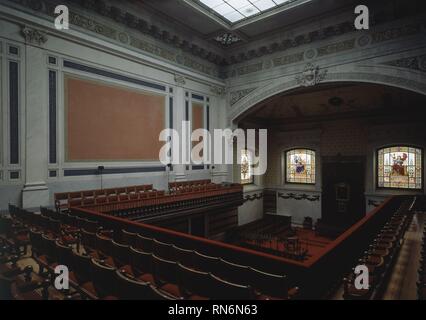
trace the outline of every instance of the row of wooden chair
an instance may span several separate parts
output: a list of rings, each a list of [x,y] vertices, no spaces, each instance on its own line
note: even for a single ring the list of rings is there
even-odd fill
[[[128,196],[132,195],[133,199],[138,200],[140,194],[151,191],[157,191],[153,188],[153,184],[147,185],[142,185],[122,187],[102,189],[88,190],[71,192],[55,193],[54,197],[55,205],[57,211],[64,210],[68,209],[71,206],[78,206],[109,202],[115,202],[125,198],[124,196]]]
[[[347,277],[343,280],[344,284],[344,299],[353,300],[380,299],[383,294],[391,272],[402,244],[404,235],[411,221],[412,215],[408,213],[410,202],[405,200],[382,228],[363,255],[358,261],[358,265],[365,265],[369,273],[368,289],[358,289],[355,285],[355,280],[356,276],[354,267]]]
[[[418,278],[417,285],[418,299],[421,300],[426,300],[426,247],[426,224],[424,225],[423,234],[423,238],[421,252],[420,263],[418,271]],[[424,212],[426,211],[421,211]]]
[[[48,299],[68,299],[76,292],[72,290],[68,290],[65,292],[58,291],[53,285],[52,279],[51,275],[33,270],[33,264],[29,264],[29,258],[27,254],[27,247],[31,248],[31,243],[29,233],[30,222],[35,222],[39,223],[36,227],[44,230],[52,236],[57,229],[52,227],[48,220],[41,222],[35,219],[21,220],[14,219],[14,216],[0,216],[0,300],[5,299],[31,300]],[[30,216],[30,212],[25,211],[25,217]],[[18,261],[21,265],[25,263],[24,267],[18,267]]]
[[[69,275],[70,284],[83,298],[92,299],[125,299],[127,298],[149,300],[150,299],[173,299],[159,291],[153,286],[145,282],[140,285],[140,290],[137,297],[131,294],[133,293],[125,288],[134,285],[131,281],[123,277],[122,273],[114,267],[105,263],[102,259],[87,254],[67,245],[59,240],[31,229],[30,234],[32,246],[33,256],[43,272],[44,270],[53,275],[54,269],[58,264],[67,266],[70,272]]]
[[[194,293],[197,297],[214,298],[243,298],[243,293],[245,298],[274,298],[285,299],[289,298],[289,294],[294,295],[298,289],[289,290],[286,277],[267,273],[250,267],[232,263],[218,257],[207,256],[193,250],[189,250],[135,233],[122,230],[119,243],[113,239],[112,235],[106,236],[99,233],[92,233],[82,230],[81,239],[82,247],[89,252],[95,252],[102,257],[107,259],[109,266],[122,267],[134,261],[139,261],[133,265],[133,272],[139,268],[138,276],[142,265],[145,269],[141,279],[145,281],[153,281],[158,283],[153,276],[155,262],[169,270],[161,275],[167,279],[167,286],[161,286],[160,290],[178,298],[190,298],[178,290],[182,285],[178,274],[179,264],[201,277],[200,272],[205,275],[205,282],[215,283],[224,281],[228,287],[227,295],[223,292],[215,294],[214,285],[210,285],[211,294],[206,296],[204,291]],[[185,287],[191,285],[186,282]]]
[[[80,217],[72,217],[65,214],[42,208],[42,214],[25,211],[24,220],[16,222],[25,229],[29,235],[29,243],[32,257],[39,267],[39,272],[35,275],[31,270],[28,282],[24,291],[16,290],[16,279],[11,277],[11,271],[15,278],[25,272],[16,266],[19,256],[12,256],[7,263],[11,266],[7,268],[0,264],[0,284],[4,285],[0,293],[2,298],[9,299],[50,299],[54,298],[67,299],[166,299],[173,298],[158,291],[152,284],[141,282],[137,283],[133,280],[125,277],[122,273],[117,271],[113,280],[114,295],[105,295],[111,283],[106,282],[103,275],[112,269],[100,260],[87,255],[84,251],[79,250],[79,243],[67,243],[62,236],[62,231],[57,228],[59,220],[53,219],[62,216],[72,218],[74,223],[68,224],[68,220],[60,224],[60,228],[77,231],[77,239],[80,239],[79,233],[81,229],[94,226],[91,220],[85,220]],[[58,292],[51,285],[55,278],[54,269],[59,264],[66,265],[70,271],[70,282],[72,289],[64,292]],[[8,237],[8,233],[2,233],[10,229],[2,222],[7,220],[9,226],[9,221],[14,221],[13,217],[20,216],[15,214],[8,218],[1,217],[0,240],[2,241]],[[15,253],[3,245],[0,250],[0,257],[7,253]],[[135,284],[137,284],[138,296],[134,295]],[[24,212],[23,210],[12,207],[12,211]],[[2,273],[7,270],[7,277]],[[43,295],[38,294],[43,288]],[[74,222],[81,222],[80,226]],[[92,230],[96,232],[98,228]],[[33,279],[37,279],[35,284]]]
[[[22,223],[28,227],[32,256],[39,266],[41,271],[53,275],[54,267],[59,264],[68,265],[71,271],[70,276],[72,287],[78,293],[80,298],[94,299],[98,298],[107,299],[115,298],[156,299],[192,299],[211,298],[215,299],[288,298],[288,294],[294,294],[297,290],[289,290],[286,277],[266,273],[252,268],[231,263],[223,259],[204,255],[196,251],[183,249],[139,234],[123,231],[114,237],[112,232],[103,230],[92,221],[42,208],[40,215],[26,211]],[[65,235],[74,236],[72,241],[66,241]],[[12,217],[21,217],[15,212]],[[127,287],[133,290],[118,290]],[[130,292],[140,292],[135,296]]]

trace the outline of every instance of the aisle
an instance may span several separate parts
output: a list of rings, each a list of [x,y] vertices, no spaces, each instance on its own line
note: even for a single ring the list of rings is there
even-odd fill
[[[419,267],[420,253],[422,241],[424,221],[425,219],[424,214],[415,214],[411,224],[404,237],[404,242],[399,254],[398,258],[391,275],[390,280],[383,297],[384,300],[413,300],[417,299],[417,289],[416,285],[417,279],[417,272]]]

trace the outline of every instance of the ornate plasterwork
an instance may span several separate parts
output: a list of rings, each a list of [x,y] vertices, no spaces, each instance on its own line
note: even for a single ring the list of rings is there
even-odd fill
[[[309,195],[304,193],[300,194],[292,193],[285,193],[287,194],[282,193],[278,193],[278,197],[284,199],[306,200],[311,201],[318,201],[320,200],[320,196],[318,195]]]
[[[226,93],[226,89],[225,87],[217,86],[211,86],[210,89],[211,92],[216,95],[220,96],[225,94]]]
[[[397,59],[383,63],[384,65],[395,66],[393,67],[403,68],[421,71],[426,72],[426,54],[423,55],[415,56]]]
[[[254,88],[249,88],[236,91],[231,92],[230,95],[230,103],[231,107],[233,105],[241,99],[256,89],[256,87],[252,87]]]
[[[327,73],[327,70],[320,70],[319,66],[315,66],[314,64],[310,63],[308,63],[305,67],[302,73],[296,76],[296,79],[297,83],[301,85],[306,87],[315,85],[322,81],[325,77]]]
[[[263,198],[263,194],[261,191],[260,193],[251,195],[248,195],[244,196],[244,202],[258,200]]]
[[[176,84],[180,86],[184,86],[186,84],[186,80],[185,77],[179,74],[175,74],[174,76],[174,80]]]
[[[64,4],[78,5],[83,9],[111,19],[116,23],[124,26],[124,30],[135,30],[163,43],[185,51],[194,56],[219,66],[237,64],[249,60],[272,54],[312,43],[355,32],[352,15],[345,21],[315,29],[292,37],[284,36],[279,38],[283,40],[266,44],[241,52],[237,52],[225,60],[223,54],[218,54],[180,37],[170,31],[165,30],[138,17],[131,12],[124,11],[120,8],[110,5],[106,0],[96,0],[78,1],[64,0]],[[371,39],[367,39],[367,35],[359,40],[359,45],[363,46],[368,44],[391,40],[404,36],[412,35],[424,31],[426,27],[424,22],[415,22],[408,20],[404,25],[371,32]],[[111,38],[125,44],[129,42],[129,35],[97,21],[75,13],[71,7],[70,14],[71,22],[84,28]],[[412,11],[394,13],[384,9],[377,7],[371,18],[371,26],[376,26],[407,17],[419,14],[422,10]],[[10,2],[53,16],[54,8],[58,3],[47,0],[8,0]],[[334,48],[320,48],[319,55],[328,53],[334,50],[349,50],[352,44],[349,42],[336,44]],[[305,56],[310,60],[312,56],[310,52]]]
[[[396,73],[394,76],[385,74],[353,71],[341,72],[333,72],[329,69],[323,80],[325,82],[339,82],[354,81],[361,82],[376,83],[398,87],[424,94],[426,94],[426,82],[418,81],[411,79],[402,77]],[[245,95],[239,99],[234,104],[230,110],[228,116],[228,121],[230,122],[256,104],[276,94],[291,90],[301,86],[295,78],[286,77],[279,80],[277,79]]]
[[[224,46],[229,46],[242,40],[241,39],[238,35],[229,32],[225,32],[225,33],[218,35],[213,39]]]
[[[39,46],[44,44],[47,40],[47,37],[46,33],[40,30],[35,29],[31,28],[25,26],[25,27],[22,28],[22,33],[25,37],[25,41],[28,43],[39,45]]]
[[[142,51],[179,66],[185,67],[191,69],[200,73],[215,77],[219,77],[219,69],[213,63],[222,59],[214,53],[206,51],[201,48],[192,46],[186,41],[178,42],[173,49],[174,41],[165,41],[169,46],[163,45],[160,41],[164,37],[154,37],[155,26],[145,30],[142,25],[138,26],[134,31],[129,28],[117,29],[114,23],[110,24],[103,23],[96,18],[90,17],[83,12],[78,11],[74,7],[76,3],[72,3],[69,7],[70,24],[71,28],[74,26],[82,29],[86,32],[90,32],[103,37],[108,41],[113,41],[120,45],[136,51]],[[20,0],[8,1],[14,7],[22,9],[22,7],[30,9],[32,14],[36,11],[51,18],[55,17],[54,10],[57,4],[53,2],[40,0],[26,1]],[[36,35],[28,34],[29,39],[33,39]],[[203,56],[212,64],[204,63]],[[116,23],[120,23],[119,19],[114,19]],[[146,40],[150,36],[155,39],[150,40]],[[102,10],[96,13],[103,15]],[[103,1],[98,2],[103,4]],[[71,1],[64,1],[66,3]]]

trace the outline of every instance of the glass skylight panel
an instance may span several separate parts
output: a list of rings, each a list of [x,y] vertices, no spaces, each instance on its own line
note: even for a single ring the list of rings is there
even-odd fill
[[[228,4],[232,6],[235,10],[240,10],[242,8],[251,4],[248,0],[227,0]]]
[[[225,14],[224,17],[228,20],[233,23],[245,18],[242,14],[237,11],[234,11],[228,14]]]
[[[262,11],[267,10],[277,5],[271,0],[259,0],[257,1],[253,1],[253,3],[258,9]]]
[[[221,0],[201,0],[202,3],[211,8],[212,8],[223,3],[225,1]]]
[[[230,22],[232,23],[237,22],[243,19],[263,12],[274,8],[280,5],[290,1],[291,0],[198,0],[202,3]]]
[[[273,0],[275,3],[279,5],[287,2],[291,0]]]
[[[214,8],[214,10],[218,13],[223,16],[227,14],[231,13],[235,11],[231,6],[226,3],[222,3]]]
[[[242,8],[240,11],[245,17],[248,17],[256,14],[260,12],[260,10],[256,7],[253,5],[251,4],[247,6]]]

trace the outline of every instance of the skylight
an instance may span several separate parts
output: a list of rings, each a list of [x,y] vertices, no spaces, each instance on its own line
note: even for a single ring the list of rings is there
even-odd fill
[[[282,4],[292,1],[290,0],[198,0],[202,3],[214,11],[219,15],[224,18],[229,22],[234,23],[257,14],[261,13],[279,6]]]

